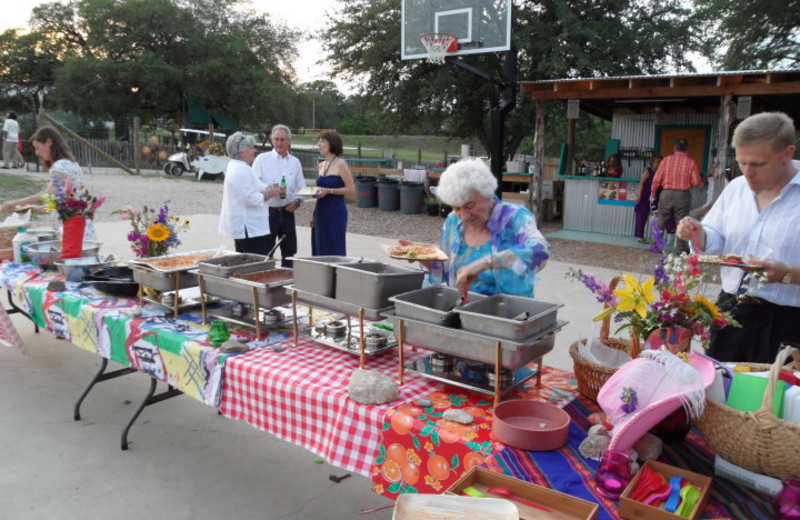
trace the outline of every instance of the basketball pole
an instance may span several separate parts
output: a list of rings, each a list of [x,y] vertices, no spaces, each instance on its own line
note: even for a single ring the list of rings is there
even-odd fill
[[[512,45],[510,50],[506,51],[502,72],[502,77],[497,77],[464,62],[452,56],[445,57],[445,61],[498,85],[501,90],[500,102],[492,109],[490,150],[491,158],[491,170],[498,183],[496,194],[502,200],[502,178],[505,164],[504,145],[504,132],[506,115],[516,106],[516,96],[518,91],[517,74],[517,48]]]

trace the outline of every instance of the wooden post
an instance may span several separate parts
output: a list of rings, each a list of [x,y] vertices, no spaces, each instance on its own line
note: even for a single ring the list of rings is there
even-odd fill
[[[575,149],[575,133],[576,119],[568,119],[567,142],[567,158],[566,173],[569,175],[575,175],[575,167],[574,163]]]
[[[535,206],[535,213],[538,225],[542,223],[542,177],[544,164],[545,142],[545,106],[543,100],[536,100],[536,112],[534,142],[534,171],[531,180],[532,202]]]
[[[360,140],[358,143],[358,148],[357,155],[360,160],[362,157],[362,146]]]
[[[134,164],[134,168],[137,175],[141,175],[141,147],[140,124],[140,120],[139,116],[133,116],[133,142]]]
[[[84,145],[90,148],[107,160],[131,175],[137,175],[137,172],[133,171],[126,165],[109,155],[105,152],[92,144],[59,122],[48,115],[40,112],[38,116],[44,118],[59,130],[80,142]]]
[[[446,168],[448,164],[448,153],[446,149],[444,152],[444,155],[443,166]]]
[[[420,147],[418,150],[418,159],[417,163],[418,165],[422,164],[422,151]]]

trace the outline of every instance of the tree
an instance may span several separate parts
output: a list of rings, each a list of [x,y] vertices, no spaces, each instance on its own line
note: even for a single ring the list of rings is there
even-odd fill
[[[283,119],[289,111],[293,73],[284,57],[293,53],[298,34],[283,27],[272,24],[267,17],[242,10],[243,0],[72,0],[65,4],[58,3],[44,4],[34,9],[34,28],[47,39],[61,43],[63,63],[55,73],[54,96],[59,105],[87,117],[109,117],[119,120],[137,114],[146,121],[154,117],[177,116],[186,98],[203,101],[212,112],[228,114],[247,125],[257,126],[270,119]]]
[[[55,82],[55,71],[59,64],[58,50],[49,44],[48,40],[40,33],[20,34],[16,29],[9,29],[0,35],[0,91],[4,96],[16,98],[16,105],[26,105],[34,112],[38,111],[39,101],[37,97]]]
[[[744,0],[734,3],[724,0],[695,0],[697,26],[707,35],[705,54],[724,70],[749,70],[771,68],[795,68],[800,66],[800,0],[788,0],[784,2],[772,2],[764,0]]]
[[[653,73],[692,67],[684,55],[699,46],[691,30],[688,11],[680,7],[680,1],[638,0],[543,0],[515,2],[513,39],[519,51],[519,79],[532,80],[549,78],[594,77],[621,74]],[[363,93],[374,107],[384,107],[381,124],[395,134],[413,125],[436,130],[444,127],[455,137],[476,137],[489,149],[489,116],[491,108],[498,103],[499,88],[483,79],[451,65],[436,66],[420,61],[402,61],[398,59],[400,43],[400,0],[342,0],[342,10],[332,20],[325,34],[334,71],[361,81]],[[515,151],[524,137],[533,133],[533,104],[528,95],[519,94],[517,107],[507,119],[506,148],[509,155]],[[466,62],[494,76],[501,75],[502,57],[498,52],[460,57]]]

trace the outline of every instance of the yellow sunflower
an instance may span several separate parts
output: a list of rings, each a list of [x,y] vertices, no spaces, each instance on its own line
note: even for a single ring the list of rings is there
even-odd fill
[[[718,320],[722,318],[721,312],[714,302],[713,302],[700,293],[694,296],[693,300],[707,310],[707,311],[711,316],[713,320]]]
[[[169,228],[160,223],[155,223],[150,225],[147,229],[147,235],[150,240],[156,242],[162,242],[167,240],[170,236],[170,232]]]

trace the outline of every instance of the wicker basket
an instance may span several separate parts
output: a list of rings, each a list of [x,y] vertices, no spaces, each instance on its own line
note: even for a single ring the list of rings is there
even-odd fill
[[[600,389],[611,376],[616,372],[617,368],[601,365],[588,360],[580,354],[580,343],[585,343],[585,340],[575,341],[570,347],[569,352],[573,360],[573,368],[580,393],[590,399],[596,401]],[[636,335],[632,333],[631,340],[626,340],[609,337],[611,315],[604,317],[600,333],[600,341],[608,347],[628,352],[635,359],[641,351],[641,344]],[[619,282],[621,277],[614,277],[609,286],[610,290],[614,290]]]
[[[12,245],[13,239],[17,232],[17,227],[13,226],[7,226],[5,227],[0,227],[0,249],[11,249]]]
[[[770,370],[769,383],[764,394],[761,408],[754,412],[743,412],[707,398],[707,409],[697,422],[697,427],[715,451],[728,461],[751,471],[781,479],[797,474],[800,469],[800,424],[787,422],[777,418],[773,412],[772,405],[775,386],[779,372],[791,354],[800,355],[800,348],[786,347],[779,354],[773,365],[761,364],[743,364],[757,370]],[[796,369],[800,369],[800,362],[795,361]]]

